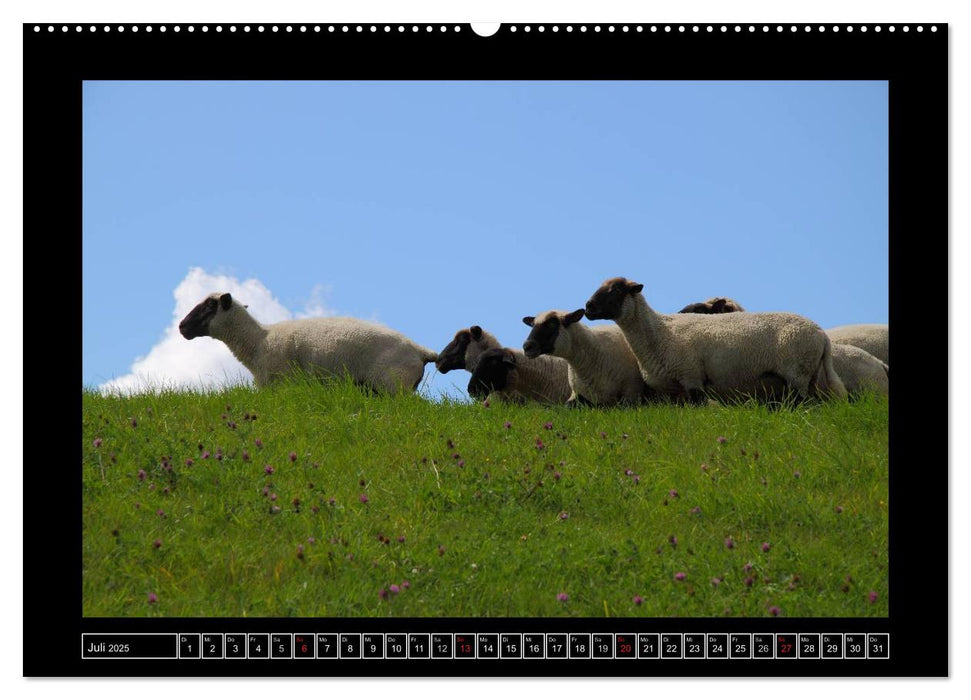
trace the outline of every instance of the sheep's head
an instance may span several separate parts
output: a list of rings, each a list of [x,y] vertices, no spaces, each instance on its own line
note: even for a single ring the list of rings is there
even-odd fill
[[[679,313],[719,314],[724,313],[741,312],[745,309],[739,304],[733,300],[728,298],[719,297],[717,298],[712,298],[704,302],[693,303],[684,307]]]
[[[628,298],[641,292],[644,285],[626,279],[622,277],[615,277],[604,282],[587,302],[585,308],[587,317],[592,320],[599,319],[615,320],[621,316],[624,305]]]
[[[512,352],[504,348],[495,348],[484,351],[478,360],[467,388],[469,395],[478,399],[483,399],[493,391],[503,391],[512,381],[509,374],[516,370],[516,358]]]
[[[561,331],[580,320],[584,314],[584,309],[579,309],[570,313],[551,311],[545,312],[536,317],[524,317],[523,322],[532,329],[523,345],[524,352],[527,358],[533,359],[543,354],[562,355],[569,352],[569,334]]]
[[[179,328],[181,334],[187,339],[210,335],[210,324],[217,315],[231,309],[234,304],[230,293],[214,293],[195,306],[180,323]]]
[[[464,369],[466,365],[466,353],[470,343],[480,341],[484,335],[481,327],[473,325],[469,328],[458,331],[451,342],[441,351],[435,364],[438,371],[444,374],[453,369]]]

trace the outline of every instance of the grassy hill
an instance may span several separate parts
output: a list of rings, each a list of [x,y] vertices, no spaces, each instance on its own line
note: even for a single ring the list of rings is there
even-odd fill
[[[83,612],[85,616],[769,616],[886,616],[888,612],[888,400],[880,398],[772,411],[757,405],[689,407],[659,406],[611,410],[429,402],[417,396],[368,397],[350,385],[328,386],[298,380],[266,389],[237,388],[205,394],[168,392],[130,397],[82,394]]]

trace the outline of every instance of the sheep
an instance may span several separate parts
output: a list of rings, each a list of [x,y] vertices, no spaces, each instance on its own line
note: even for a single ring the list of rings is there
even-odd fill
[[[202,300],[180,323],[179,330],[187,340],[206,335],[223,341],[238,359],[253,375],[257,387],[266,386],[296,368],[322,376],[349,374],[355,383],[380,393],[394,394],[405,388],[416,390],[424,374],[424,365],[437,359],[438,354],[416,344],[400,333],[380,325],[352,318],[336,317],[302,319],[264,325],[255,320],[229,293],[213,293]]]
[[[832,342],[836,344],[855,346],[864,350],[885,364],[889,365],[889,326],[885,324],[857,324],[835,327],[826,331]]]
[[[678,313],[695,313],[712,314],[738,312],[744,312],[745,310],[738,302],[732,299],[723,297],[715,297],[707,300],[708,301],[690,304],[681,309]]]
[[[452,341],[439,353],[436,363],[437,370],[443,374],[455,369],[465,369],[471,373],[474,369],[479,357],[483,352],[489,349],[502,347],[501,343],[497,340],[495,336],[485,331],[480,326],[475,325],[457,331]]]
[[[589,319],[613,319],[621,329],[637,360],[646,383],[663,394],[700,403],[707,391],[720,398],[733,398],[740,394],[756,395],[764,391],[763,380],[776,376],[782,379],[804,400],[814,393],[846,398],[846,389],[833,367],[830,338],[813,322],[798,315],[779,312],[768,313],[686,314],[660,315],[650,308],[642,293],[643,285],[618,276],[605,281],[588,301],[584,310]]]
[[[831,348],[834,369],[839,376],[850,396],[855,396],[869,389],[885,394],[889,394],[889,368],[887,364],[865,350],[850,344],[842,344],[835,340],[830,331],[826,331],[832,343]],[[727,304],[713,306],[710,302],[717,302],[718,298],[706,302],[689,304],[678,313],[732,313]],[[691,311],[700,307],[706,310]],[[780,387],[773,387],[777,394]],[[741,310],[737,302],[731,302],[736,306]]]
[[[468,385],[468,395],[481,399],[488,398],[520,403],[531,401],[554,404],[564,404],[570,397],[571,393],[567,363],[557,358],[545,356],[527,360],[521,351],[500,347],[487,349],[479,357]]]
[[[523,318],[523,322],[532,329],[522,347],[527,358],[535,358],[546,354],[561,358],[569,362],[569,383],[571,391],[567,404],[584,403],[595,405],[636,404],[645,398],[647,387],[640,371],[637,360],[619,328],[612,326],[590,327],[577,322],[584,316],[584,308],[573,312],[547,311],[535,317],[529,316]]]

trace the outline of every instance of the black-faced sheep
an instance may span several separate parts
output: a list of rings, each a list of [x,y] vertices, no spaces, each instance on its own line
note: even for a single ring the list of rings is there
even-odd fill
[[[265,325],[259,323],[228,293],[214,293],[205,298],[180,323],[179,330],[186,339],[209,336],[224,342],[243,365],[253,374],[256,385],[262,387],[297,368],[323,377],[349,374],[355,383],[382,393],[416,389],[422,379],[425,364],[437,359],[437,354],[416,344],[399,332],[377,324],[352,318],[334,317],[301,319]]]
[[[826,332],[830,336],[833,365],[850,396],[855,396],[869,389],[884,394],[889,394],[889,368],[885,363],[865,350],[852,344],[842,344],[835,340],[831,332]],[[731,313],[727,305],[721,305],[718,310],[713,310],[708,302],[716,300],[687,305],[680,313]],[[706,307],[703,311],[689,311],[696,307]],[[848,326],[847,328],[859,328],[859,326]],[[870,325],[863,327],[870,330]],[[872,331],[869,336],[873,337]]]
[[[637,404],[647,397],[647,388],[636,359],[622,333],[616,326],[589,327],[578,322],[584,315],[583,308],[573,312],[547,311],[535,317],[524,317],[523,322],[532,328],[523,346],[527,358],[537,358],[543,355],[550,355],[564,359],[569,365],[569,381],[571,392],[568,403],[588,403],[594,405]]]
[[[814,394],[846,398],[846,389],[833,367],[829,338],[815,323],[798,315],[778,312],[769,313],[687,314],[661,315],[650,308],[641,292],[644,285],[619,277],[605,281],[587,303],[585,310],[589,319],[613,319],[622,331],[640,366],[642,374],[648,385],[665,395],[701,401],[707,391],[720,398],[732,399],[740,395],[758,395],[764,391],[766,377],[781,377],[803,400]]]
[[[860,348],[884,363],[889,365],[889,326],[885,324],[856,324],[836,327],[826,330],[833,344],[848,345]]]
[[[704,302],[700,302],[689,304],[679,311],[679,313],[690,313],[713,314],[737,312],[744,312],[745,310],[738,302],[732,299],[723,297],[714,297]]]
[[[556,358],[543,356],[527,360],[522,353],[508,348],[491,348],[482,353],[478,359],[468,386],[470,396],[480,399],[488,398],[518,403],[529,401],[552,404],[563,404],[569,399],[571,394],[567,363]]]
[[[455,335],[453,339],[439,354],[436,363],[437,370],[443,374],[455,369],[465,369],[472,372],[475,367],[480,355],[487,350],[502,347],[500,343],[495,336],[485,331],[480,326],[474,325],[468,328],[459,330]]]

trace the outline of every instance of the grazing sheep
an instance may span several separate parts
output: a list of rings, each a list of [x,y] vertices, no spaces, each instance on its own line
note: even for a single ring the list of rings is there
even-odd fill
[[[400,333],[380,325],[351,318],[311,318],[264,325],[255,320],[229,293],[214,293],[205,298],[180,323],[179,330],[186,339],[209,336],[224,342],[238,359],[253,375],[257,386],[262,387],[296,368],[323,376],[338,376],[347,372],[356,383],[382,393],[395,393],[404,389],[415,390],[422,379],[425,364],[437,359],[437,354],[416,344]]]
[[[840,344],[833,337],[831,332],[827,331],[830,336],[833,365],[850,396],[855,396],[869,389],[885,394],[889,394],[889,366],[865,350],[850,344]],[[732,313],[728,305],[714,306],[710,304],[720,300],[714,299],[707,302],[688,304],[680,313]],[[705,310],[691,311],[702,306]],[[777,394],[779,387],[774,387]]]
[[[712,314],[738,312],[744,312],[745,310],[739,303],[732,299],[723,297],[716,297],[706,300],[708,301],[690,304],[681,309],[678,313],[691,313]]]
[[[889,364],[889,324],[856,324],[836,327],[826,331],[832,342],[836,344],[855,346],[864,350],[885,364]]]
[[[491,334],[485,331],[476,324],[466,329],[457,331],[452,341],[439,353],[436,363],[437,370],[443,374],[455,369],[465,369],[471,372],[473,371],[480,355],[486,350],[501,347],[501,343]]]
[[[522,321],[533,329],[522,346],[527,358],[536,358],[542,355],[553,355],[569,362],[569,383],[571,391],[568,403],[587,403],[595,405],[636,404],[644,399],[647,388],[636,359],[622,333],[616,326],[589,327],[578,322],[584,315],[583,308],[573,312],[547,311],[536,317],[525,317]]]
[[[803,400],[814,393],[846,398],[846,389],[833,367],[829,338],[815,323],[798,315],[779,312],[767,313],[689,314],[661,315],[650,308],[641,292],[644,285],[619,277],[605,281],[587,303],[585,308],[588,319],[613,319],[623,332],[649,386],[666,395],[701,401],[706,390],[720,398],[733,398],[739,395],[757,395],[766,391],[763,382],[772,377],[781,377]]]
[[[479,399],[496,399],[518,403],[529,401],[553,404],[562,404],[570,398],[571,392],[568,376],[568,366],[566,362],[557,358],[543,356],[527,360],[522,352],[506,348],[491,348],[480,354],[468,385],[468,394]]]

